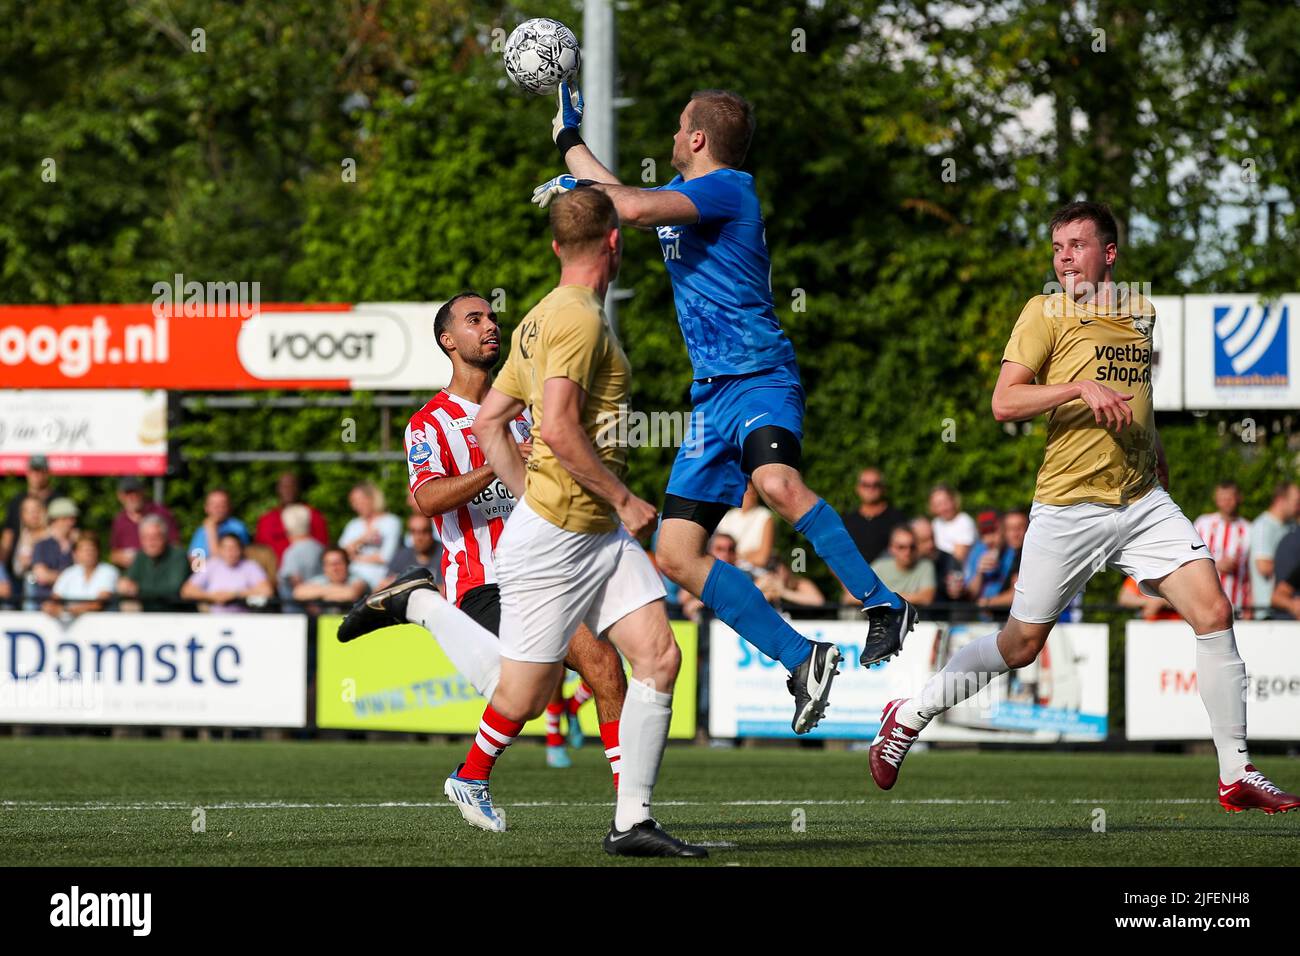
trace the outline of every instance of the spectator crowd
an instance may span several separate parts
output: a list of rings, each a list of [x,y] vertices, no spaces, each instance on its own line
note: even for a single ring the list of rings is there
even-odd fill
[[[118,510],[104,539],[103,530],[82,526],[79,503],[52,480],[47,459],[37,454],[27,462],[26,487],[6,504],[0,538],[0,607],[38,610],[67,619],[89,611],[113,608],[129,611],[201,610],[216,613],[244,613],[261,607],[316,611],[348,605],[375,588],[384,586],[406,568],[419,563],[440,577],[441,549],[430,520],[408,503],[411,510],[405,521],[386,510],[382,491],[366,481],[352,487],[348,501],[355,515],[335,542],[331,540],[325,516],[302,500],[299,477],[290,471],[279,476],[275,488],[277,503],[249,525],[235,511],[228,491],[215,487],[205,494],[202,521],[188,534],[186,547],[176,518],[165,505],[151,499],[142,480],[128,476],[117,482]]]
[[[441,548],[432,523],[408,498],[405,519],[387,510],[382,492],[368,481],[355,484],[347,498],[354,516],[332,541],[325,516],[302,500],[299,476],[286,471],[275,481],[276,504],[248,524],[238,515],[226,489],[213,487],[204,497],[202,522],[183,530],[167,506],[151,499],[142,480],[126,476],[117,483],[118,510],[104,540],[101,530],[81,526],[79,504],[53,481],[46,458],[36,455],[29,460],[25,489],[7,502],[0,538],[0,606],[39,610],[66,618],[109,607],[145,612],[196,608],[215,613],[242,613],[260,607],[316,611],[346,606],[418,563],[440,576]],[[868,466],[856,478],[857,508],[841,515],[849,535],[882,582],[919,608],[976,607],[991,613],[1010,609],[1031,514],[1024,510],[965,512],[958,491],[945,483],[931,488],[925,514],[908,515],[891,503],[883,472]],[[1240,515],[1242,496],[1236,482],[1222,481],[1214,489],[1214,509],[1194,521],[1239,618],[1300,618],[1300,487],[1289,481],[1276,484],[1269,507],[1251,521]],[[771,603],[786,609],[825,607],[829,598],[804,572],[805,552],[796,551],[788,564],[775,551],[775,519],[750,485],[740,506],[726,513],[707,545],[711,555],[745,571]],[[1170,606],[1131,579],[1125,581],[1114,601],[1149,619],[1177,617]],[[703,609],[699,598],[665,583],[686,617],[696,619]],[[838,603],[849,607],[858,603],[842,588]]]

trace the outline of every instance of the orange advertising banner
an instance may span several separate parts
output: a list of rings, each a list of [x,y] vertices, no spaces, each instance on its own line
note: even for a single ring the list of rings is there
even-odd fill
[[[439,388],[449,379],[449,364],[434,342],[432,328],[436,303],[334,304],[263,303],[250,313],[211,307],[162,309],[153,304],[37,306],[0,306],[0,380],[5,388],[144,388],[180,390]]]

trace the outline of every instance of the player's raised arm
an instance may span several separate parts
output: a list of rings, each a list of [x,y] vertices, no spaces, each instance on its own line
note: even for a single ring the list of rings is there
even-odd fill
[[[475,420],[472,431],[490,467],[517,499],[522,499],[525,491],[526,471],[524,461],[510,432],[510,424],[525,408],[524,402],[494,387],[488,393]]]
[[[583,110],[583,101],[580,91],[570,89],[567,83],[561,83],[557,95],[559,105],[553,123],[553,136],[570,174],[558,176],[537,187],[532,200],[544,209],[554,196],[581,185],[596,185],[613,200],[622,224],[642,228],[650,228],[662,225],[684,225],[700,221],[699,211],[690,198],[675,192],[624,186],[613,172],[600,162],[582,140],[579,131]]]

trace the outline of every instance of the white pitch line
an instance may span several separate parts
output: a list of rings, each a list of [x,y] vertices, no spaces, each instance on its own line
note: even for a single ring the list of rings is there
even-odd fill
[[[1061,800],[1032,798],[1015,800],[986,798],[895,798],[886,800],[841,800],[807,799],[712,801],[656,801],[656,807],[677,807],[869,806],[874,805],[933,806],[1096,805],[1111,804],[1154,805],[1190,805],[1215,804],[1215,800],[1196,798],[1106,798]],[[169,801],[118,803],[91,801],[76,803],[52,804],[27,800],[3,800],[0,805],[4,809],[50,811],[155,811],[188,810],[198,806],[208,810],[258,810],[295,809],[314,810],[337,809],[419,809],[448,808],[454,805],[446,801],[323,802],[247,801],[209,803]],[[531,801],[500,804],[505,808],[588,808],[613,806],[612,802]]]

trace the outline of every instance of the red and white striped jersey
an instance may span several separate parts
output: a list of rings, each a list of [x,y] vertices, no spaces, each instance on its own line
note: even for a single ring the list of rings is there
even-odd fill
[[[492,557],[506,520],[517,501],[498,477],[464,506],[432,518],[443,545],[442,570],[449,600],[457,605],[470,589],[497,581]],[[480,406],[443,389],[410,418],[405,434],[409,484],[412,494],[429,480],[466,474],[486,464],[486,459],[470,431]],[[530,440],[531,420],[526,409],[513,423],[512,434],[518,444]]]
[[[1217,562],[1226,560],[1231,563],[1231,571],[1220,571],[1220,579],[1225,592],[1234,608],[1250,607],[1251,593],[1249,566],[1250,524],[1241,517],[1225,520],[1218,512],[1201,515],[1194,523],[1195,529],[1206,544],[1209,556]]]

